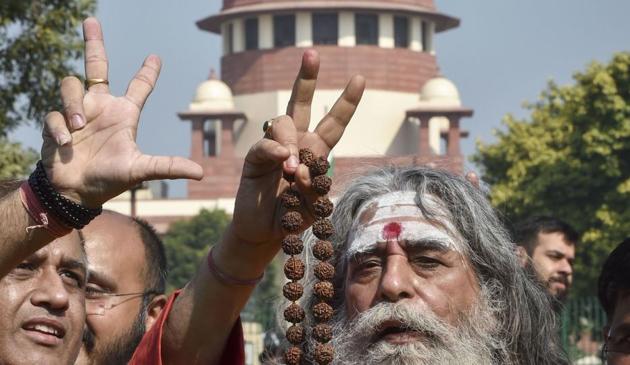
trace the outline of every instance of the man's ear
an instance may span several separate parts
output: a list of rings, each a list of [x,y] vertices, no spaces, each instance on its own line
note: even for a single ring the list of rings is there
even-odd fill
[[[517,254],[520,265],[524,268],[526,267],[530,258],[526,251],[524,247],[520,246],[516,246],[516,254]]]
[[[151,301],[147,307],[146,319],[145,324],[145,331],[148,332],[156,321],[164,308],[167,302],[167,296],[161,294],[154,297]]]

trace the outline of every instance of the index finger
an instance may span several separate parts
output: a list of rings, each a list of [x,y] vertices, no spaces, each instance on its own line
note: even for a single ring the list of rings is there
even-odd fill
[[[290,100],[287,105],[286,114],[292,118],[298,131],[303,132],[307,131],[310,123],[311,109],[311,105],[316,85],[320,62],[318,53],[314,50],[308,50],[303,53],[301,68],[294,83]]]
[[[325,143],[331,149],[335,146],[343,134],[346,127],[354,114],[363,94],[365,87],[365,77],[356,74],[349,82],[342,94],[335,103],[331,109],[318,125],[314,131]]]
[[[83,30],[85,45],[85,73],[86,79],[97,79],[108,80],[108,61],[104,44],[101,26],[98,20],[93,17],[89,17],[83,23]],[[109,86],[105,83],[99,83],[88,88],[90,91],[105,92],[109,92]]]

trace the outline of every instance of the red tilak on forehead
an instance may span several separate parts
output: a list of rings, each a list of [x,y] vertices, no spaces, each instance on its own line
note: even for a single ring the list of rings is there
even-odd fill
[[[396,222],[390,222],[383,227],[382,235],[385,240],[397,239],[400,235],[402,231],[402,227],[400,223]]]

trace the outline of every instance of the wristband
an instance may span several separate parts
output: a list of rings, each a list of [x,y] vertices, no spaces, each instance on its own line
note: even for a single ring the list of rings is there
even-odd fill
[[[19,191],[22,204],[30,216],[38,225],[26,227],[27,233],[36,228],[43,228],[49,231],[54,237],[61,237],[71,232],[71,228],[66,226],[48,214],[41,204],[32,190],[29,184],[25,181],[20,186]]]
[[[68,227],[76,229],[81,229],[102,212],[102,207],[95,208],[91,209],[70,200],[62,196],[52,185],[48,179],[41,160],[37,164],[35,171],[31,174],[28,180],[29,185],[40,204],[48,216],[48,220],[51,221],[51,216],[57,221]]]

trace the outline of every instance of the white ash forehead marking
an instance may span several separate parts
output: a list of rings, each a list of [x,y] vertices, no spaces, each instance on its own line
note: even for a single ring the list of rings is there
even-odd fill
[[[403,229],[397,240],[411,242],[433,241],[442,243],[446,249],[464,252],[463,240],[458,234],[454,237],[448,232],[457,232],[445,215],[436,218],[445,229],[426,222],[422,212],[415,202],[417,193],[413,191],[397,191],[376,197],[364,203],[355,218],[349,237],[348,249],[344,256],[352,257],[360,253],[374,250],[378,244],[386,241],[383,236],[385,225],[400,217],[398,222]],[[436,197],[424,194],[422,198],[423,203],[430,209],[440,212],[444,212],[444,208]],[[368,209],[376,209],[368,213],[372,215],[367,222],[361,222],[362,216]]]

